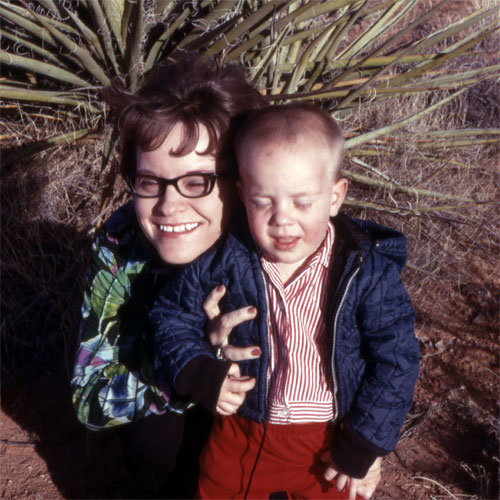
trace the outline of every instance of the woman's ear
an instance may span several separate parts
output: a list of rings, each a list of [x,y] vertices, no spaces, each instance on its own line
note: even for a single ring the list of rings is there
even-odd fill
[[[330,210],[330,216],[333,217],[337,215],[344,201],[347,192],[348,186],[348,181],[344,178],[340,178],[334,185],[332,189],[331,203]]]

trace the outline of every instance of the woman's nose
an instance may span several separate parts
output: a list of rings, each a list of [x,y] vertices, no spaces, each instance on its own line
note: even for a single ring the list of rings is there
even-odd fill
[[[181,195],[173,185],[168,185],[165,190],[163,194],[159,197],[157,202],[155,208],[161,215],[168,215],[175,212],[179,211],[184,205],[186,198]]]

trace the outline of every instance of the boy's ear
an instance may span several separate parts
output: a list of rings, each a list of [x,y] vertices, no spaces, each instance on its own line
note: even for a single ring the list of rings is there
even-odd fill
[[[347,192],[348,186],[348,181],[344,178],[340,178],[334,185],[332,189],[331,203],[330,210],[330,216],[333,217],[337,215],[344,201]]]

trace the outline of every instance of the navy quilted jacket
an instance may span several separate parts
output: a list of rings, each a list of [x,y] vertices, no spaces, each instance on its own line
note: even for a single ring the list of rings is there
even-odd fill
[[[406,239],[401,233],[370,222],[339,216],[333,219],[336,232],[332,261],[327,326],[331,356],[331,372],[334,382],[335,437],[332,452],[333,461],[341,471],[353,477],[363,477],[377,456],[382,456],[394,449],[405,417],[410,407],[419,366],[419,346],[414,334],[414,311],[408,295],[401,282],[400,273],[406,262]],[[202,305],[207,294],[222,282],[227,290],[224,307],[226,312],[250,305],[257,307],[259,314],[256,319],[244,323],[233,330],[229,341],[235,346],[259,345],[262,349],[261,358],[240,363],[241,374],[257,378],[256,387],[248,393],[238,414],[263,423],[267,401],[267,372],[269,360],[269,343],[266,319],[267,309],[265,288],[259,253],[243,223],[228,236],[179,273],[176,280],[171,280],[162,291],[150,316],[157,350],[167,379],[183,396],[196,398],[195,393],[207,391],[214,380],[221,381],[221,376],[213,377],[214,367],[219,366],[226,373],[229,363],[216,360],[210,347],[204,340],[206,320]],[[214,410],[219,387],[211,404]]]

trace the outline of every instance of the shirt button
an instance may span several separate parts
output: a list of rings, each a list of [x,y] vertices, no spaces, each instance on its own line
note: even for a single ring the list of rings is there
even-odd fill
[[[284,409],[280,410],[279,415],[282,417],[288,417],[290,412],[291,411],[287,408],[282,408]]]

